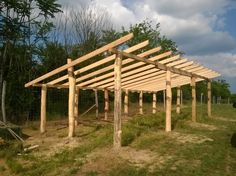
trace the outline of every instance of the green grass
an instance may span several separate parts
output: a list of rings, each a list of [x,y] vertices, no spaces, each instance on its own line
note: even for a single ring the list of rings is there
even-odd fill
[[[229,105],[212,105],[212,118],[208,118],[206,112],[207,112],[206,105],[197,105],[197,118],[198,124],[202,124],[209,125],[205,127],[191,126],[191,108],[187,107],[183,108],[181,114],[177,115],[173,109],[172,116],[172,124],[173,132],[169,133],[164,133],[165,121],[165,115],[162,111],[154,115],[150,114],[142,115],[137,115],[128,121],[122,124],[122,146],[128,146],[136,150],[146,150],[151,152],[156,158],[150,163],[138,166],[126,159],[121,159],[119,163],[114,162],[112,166],[107,173],[102,173],[98,170],[92,169],[85,174],[91,176],[102,175],[117,176],[121,175],[143,176],[148,175],[152,176],[161,175],[168,175],[199,176],[203,175],[216,176],[228,175],[231,176],[236,175],[236,149],[230,146],[230,140],[232,133],[236,131],[236,122],[231,120],[236,120],[236,110]],[[85,142],[74,149],[65,149],[50,157],[42,158],[34,156],[33,152],[27,155],[17,156],[17,154],[22,149],[16,145],[9,144],[8,147],[0,150],[0,158],[5,158],[5,162],[11,173],[22,176],[61,175],[81,175],[80,170],[86,163],[86,156],[91,153],[96,149],[112,146],[113,131],[112,124],[92,126],[92,132],[87,135],[79,137]],[[214,140],[201,143],[195,143],[190,141],[183,143],[173,135],[206,137]],[[7,167],[0,167],[0,171],[4,171]],[[209,129],[212,125],[215,129]]]

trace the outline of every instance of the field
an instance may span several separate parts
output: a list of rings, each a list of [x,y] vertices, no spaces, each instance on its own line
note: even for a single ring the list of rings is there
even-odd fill
[[[213,117],[209,119],[206,115],[206,105],[198,105],[197,123],[192,123],[190,107],[184,106],[180,115],[175,114],[173,109],[172,122],[173,131],[169,133],[164,133],[164,127],[165,115],[161,108],[156,115],[148,114],[142,115],[135,115],[124,120],[122,126],[122,143],[123,147],[118,151],[112,150],[112,143],[113,129],[111,121],[96,120],[93,114],[86,116],[81,119],[76,131],[76,137],[70,141],[67,137],[67,119],[47,122],[47,133],[43,135],[39,135],[38,122],[32,122],[23,128],[24,134],[28,135],[25,145],[39,145],[39,148],[30,152],[23,152],[16,143],[11,143],[0,149],[0,176],[18,175],[23,176],[40,176],[44,175],[51,176],[57,175],[64,176],[71,175],[88,176],[105,175],[116,176],[120,175],[125,176],[166,175],[170,176],[175,175],[188,176],[195,175],[222,176],[226,175],[231,176],[236,175],[236,148],[231,147],[230,140],[232,133],[236,131],[236,110],[230,105],[213,105],[212,109]],[[150,105],[146,104],[147,109]]]

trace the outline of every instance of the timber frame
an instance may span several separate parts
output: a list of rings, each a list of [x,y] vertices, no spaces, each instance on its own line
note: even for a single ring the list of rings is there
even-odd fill
[[[105,99],[105,119],[107,120],[109,105],[108,91],[114,91],[114,105],[114,147],[118,149],[121,145],[121,136],[122,132],[121,127],[122,91],[125,92],[124,107],[125,114],[124,118],[128,116],[128,92],[139,92],[139,113],[143,114],[142,106],[143,102],[143,93],[153,93],[153,99],[152,112],[156,114],[156,93],[159,91],[165,91],[164,105],[166,113],[166,131],[171,132],[171,113],[172,95],[171,88],[177,87],[178,92],[177,101],[177,113],[180,113],[180,94],[182,85],[191,84],[192,88],[192,120],[196,122],[196,82],[206,80],[208,83],[208,116],[211,117],[211,80],[216,77],[220,76],[220,74],[212,70],[178,55],[174,55],[171,51],[162,51],[160,46],[148,50],[144,48],[150,43],[147,40],[123,50],[116,49],[120,45],[127,47],[124,43],[133,38],[133,34],[130,33],[100,48],[74,60],[68,59],[66,64],[39,77],[25,84],[25,87],[41,87],[41,120],[40,129],[41,133],[45,133],[46,119],[46,93],[48,88],[62,88],[69,89],[68,111],[69,127],[68,137],[73,137],[75,132],[75,128],[77,124],[78,110],[79,103],[78,100],[78,94],[80,89],[91,89],[97,91],[99,90],[104,91]],[[88,61],[98,55],[104,58],[97,61],[93,61],[92,64],[84,65]],[[64,75],[58,78],[57,74]],[[139,54],[131,54],[134,52]],[[81,63],[83,63],[83,67],[81,67]]]

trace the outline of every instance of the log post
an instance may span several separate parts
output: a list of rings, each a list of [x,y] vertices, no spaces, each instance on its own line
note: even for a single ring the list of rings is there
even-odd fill
[[[105,115],[104,119],[107,120],[108,120],[108,116],[109,106],[109,96],[108,91],[106,88],[104,91],[105,104],[104,111],[105,111]]]
[[[75,126],[79,125],[78,124],[79,110],[78,111],[79,101],[79,89],[80,88],[76,87],[75,98],[74,112],[75,120]]]
[[[156,105],[157,99],[156,92],[154,92],[153,95],[153,101],[152,108],[152,112],[154,115],[157,111],[157,107]]]
[[[74,136],[75,134],[75,118],[74,114],[75,100],[75,82],[74,71],[73,67],[69,67],[71,68],[68,68],[68,72],[69,86],[69,91],[68,108],[68,112],[69,124],[69,128],[68,137],[70,138]],[[67,59],[67,63],[71,63],[71,59]]]
[[[211,97],[211,81],[208,81],[207,85],[208,95],[208,102],[207,100],[208,108],[208,117],[211,117],[211,100],[212,102]]]
[[[139,114],[143,114],[143,91],[140,91],[139,96]]]
[[[176,113],[179,114],[180,114],[180,103],[181,89],[179,85],[177,88],[177,95],[176,108]]]
[[[45,133],[46,131],[46,100],[47,92],[47,88],[45,84],[43,84],[41,88],[41,106],[40,121],[40,131],[41,133]]]
[[[167,70],[166,73],[166,125],[165,130],[166,132],[170,132],[171,130],[171,111],[172,97],[171,82],[171,74],[170,70]]]
[[[181,88],[180,92],[181,94],[180,99],[181,101],[180,102],[182,108],[183,102],[183,90]]]
[[[121,136],[122,132],[121,127],[121,106],[122,98],[121,81],[121,73],[122,59],[122,55],[120,54],[118,54],[115,60],[114,69],[114,84],[115,82],[114,91],[114,127],[114,131],[113,144],[115,149],[117,149],[121,147]]]
[[[196,114],[196,84],[195,77],[192,77],[191,80],[192,94],[192,121],[195,122],[196,122],[196,117],[197,119]]]
[[[98,94],[97,89],[94,89],[95,97],[95,103],[96,107],[95,105],[96,109],[96,117],[98,120],[99,111],[98,107],[99,109],[98,101]]]
[[[128,92],[129,94],[128,89],[125,90],[124,104],[124,113],[125,117],[128,117],[128,105],[129,103],[128,100],[129,102],[128,97]]]

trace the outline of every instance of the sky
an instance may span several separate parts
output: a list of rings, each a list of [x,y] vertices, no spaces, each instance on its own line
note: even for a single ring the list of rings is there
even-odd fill
[[[152,20],[155,23],[160,23],[161,34],[171,39],[177,43],[179,50],[184,51],[186,58],[193,60],[218,72],[222,75],[219,79],[224,79],[230,84],[230,88],[232,92],[236,93],[236,0],[189,0],[185,1],[181,0],[59,0],[59,2],[63,7],[67,6],[72,7],[75,9],[81,5],[85,5],[91,2],[102,9],[106,9],[115,28],[119,30],[121,26],[128,27],[132,24],[140,22],[146,19]]]

